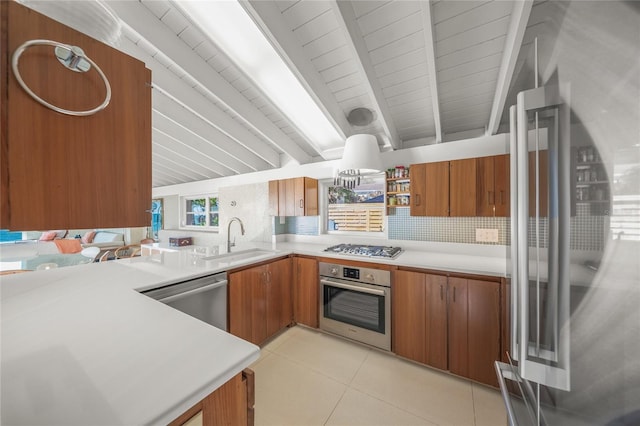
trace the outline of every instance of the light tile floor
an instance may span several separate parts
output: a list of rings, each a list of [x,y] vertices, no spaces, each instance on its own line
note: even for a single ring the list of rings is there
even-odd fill
[[[499,391],[438,371],[356,343],[304,327],[296,326],[281,334],[262,348],[260,359],[250,367],[255,371],[255,425],[409,425],[506,426],[506,414]]]

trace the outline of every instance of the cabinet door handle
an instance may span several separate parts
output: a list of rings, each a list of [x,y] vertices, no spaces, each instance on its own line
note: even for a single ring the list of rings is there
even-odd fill
[[[420,204],[420,196],[419,194],[415,194],[414,196],[415,202],[415,206],[419,206]]]
[[[440,297],[442,301],[443,299],[443,285],[440,285]]]
[[[304,200],[302,199],[300,199],[299,206],[300,209],[303,209],[304,207]]]
[[[456,298],[456,288],[454,285],[453,290],[453,301],[455,304]]]

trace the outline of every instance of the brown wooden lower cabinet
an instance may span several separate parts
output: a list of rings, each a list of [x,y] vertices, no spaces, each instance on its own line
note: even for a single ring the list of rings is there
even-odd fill
[[[498,384],[493,362],[501,359],[500,318],[501,311],[500,300],[500,283],[480,280],[449,277],[449,368],[451,372],[481,382],[497,387]]]
[[[397,270],[394,275],[393,290],[393,349],[396,354],[440,369],[447,369],[455,374],[498,387],[493,361],[501,359],[501,315],[500,282],[432,274],[416,271]]]
[[[447,328],[446,305],[446,276],[400,270],[396,272],[393,290],[393,307],[394,311],[393,326],[394,352],[401,356],[442,369],[447,369]]]
[[[319,288],[318,261],[314,258],[293,257],[293,300],[294,320],[296,323],[306,325],[314,328],[318,328]]]
[[[254,422],[254,406],[255,402],[254,393],[255,386],[253,370],[245,369],[192,407],[168,425],[173,426],[207,426],[230,425],[243,425],[252,426]]]
[[[243,270],[229,273],[228,301],[229,305],[229,332],[252,343],[259,345],[285,327],[292,323],[293,318],[291,282],[291,259],[287,258]]]

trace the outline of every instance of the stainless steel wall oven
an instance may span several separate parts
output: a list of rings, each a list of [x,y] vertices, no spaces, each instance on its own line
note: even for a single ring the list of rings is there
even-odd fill
[[[389,271],[360,267],[348,267],[343,265],[319,262],[320,284],[320,303],[319,310],[320,314],[319,323],[320,329],[386,350],[391,350],[391,301],[390,280],[391,275]]]

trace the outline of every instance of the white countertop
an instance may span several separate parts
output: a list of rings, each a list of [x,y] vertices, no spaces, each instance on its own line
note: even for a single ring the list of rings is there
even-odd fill
[[[337,259],[345,259],[480,275],[506,276],[506,257],[406,249],[395,259],[374,259],[323,252],[328,245],[303,242],[279,242],[250,245],[264,250],[259,257],[248,259],[221,258],[207,260],[207,256],[226,250],[218,248],[187,247],[176,250],[159,250],[148,256],[2,277],[0,288],[2,345],[1,360],[2,424],[148,424],[169,422],[260,357],[258,347],[138,293],[145,290],[293,253]],[[240,252],[250,246],[233,249]]]
[[[185,267],[188,256],[165,256],[165,263],[155,268],[137,268],[136,264],[149,266],[150,258],[139,258],[143,262],[113,261],[2,277],[1,286],[1,424],[123,425],[166,424],[259,358],[258,347],[178,311],[139,293],[136,289],[154,287],[159,283],[199,274],[206,269],[215,269],[213,262],[195,273],[193,268]]]

